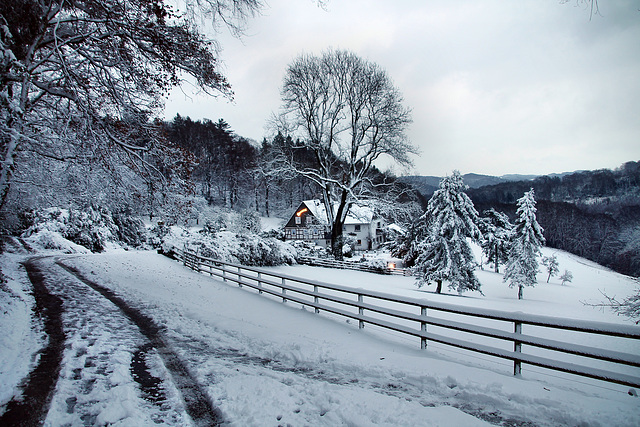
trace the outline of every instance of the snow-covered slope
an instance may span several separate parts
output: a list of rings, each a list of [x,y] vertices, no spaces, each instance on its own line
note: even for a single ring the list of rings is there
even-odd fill
[[[152,252],[121,252],[77,257],[64,260],[111,289],[163,326],[167,337],[232,425],[430,425],[453,426],[485,425],[487,421],[500,425],[640,425],[640,400],[627,394],[628,388],[583,379],[527,370],[521,379],[511,376],[508,366],[431,345],[427,351],[420,351],[418,341],[371,328],[360,329],[340,318],[316,314],[297,305],[261,296],[246,288],[238,288],[192,272],[176,262]],[[357,287],[474,306],[613,322],[630,322],[609,312],[584,305],[581,301],[601,302],[600,289],[621,298],[633,292],[635,281],[559,251],[560,270],[570,269],[574,276],[573,282],[565,286],[541,273],[538,287],[525,289],[525,300],[517,301],[516,291],[502,282],[502,275],[485,270],[478,273],[485,295],[434,295],[427,289],[417,289],[412,278],[300,266],[271,268],[291,274]],[[119,425],[135,425],[149,419],[139,407],[137,411],[111,411],[109,419]],[[18,330],[29,329],[23,316],[4,316],[3,322]],[[134,398],[117,400],[107,393],[108,407],[133,404]],[[0,365],[17,354],[1,348]],[[0,379],[5,395],[8,384],[6,374]],[[52,413],[49,420],[64,419],[63,414]],[[545,255],[556,252],[545,248]]]

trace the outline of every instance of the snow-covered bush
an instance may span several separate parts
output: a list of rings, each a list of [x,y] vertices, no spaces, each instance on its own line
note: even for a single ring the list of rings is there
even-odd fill
[[[68,253],[73,252],[78,252],[78,247],[62,241],[66,240],[87,249],[92,252],[101,252],[109,246],[139,246],[146,240],[142,221],[125,215],[113,215],[106,209],[98,207],[89,206],[83,210],[51,208],[30,211],[22,215],[24,225],[28,226],[22,234],[22,237],[45,249],[60,250]]]
[[[294,241],[286,242],[295,248],[298,257],[326,258],[330,255],[329,249],[319,246],[312,242],[304,241]]]
[[[565,285],[567,283],[572,282],[573,276],[572,272],[568,270],[565,269],[564,273],[560,276],[560,278],[562,285]]]
[[[192,232],[172,226],[171,231],[164,238],[162,248],[166,253],[175,247],[180,248],[186,247],[197,251],[201,256],[217,259],[228,262],[254,266],[267,266],[287,264],[294,264],[297,254],[295,248],[287,243],[274,238],[264,238],[256,234],[242,234],[225,231],[216,233],[204,232]]]
[[[342,249],[342,253],[344,257],[349,258],[353,257],[356,245],[357,245],[357,241],[355,237],[348,235],[343,237],[343,241],[344,243]]]
[[[256,211],[252,210],[243,210],[240,215],[240,224],[241,231],[254,234],[258,234],[262,231],[261,224],[260,216]]]
[[[381,273],[388,273],[388,263],[387,259],[380,257],[375,258],[366,258],[364,262],[363,261],[364,265]]]

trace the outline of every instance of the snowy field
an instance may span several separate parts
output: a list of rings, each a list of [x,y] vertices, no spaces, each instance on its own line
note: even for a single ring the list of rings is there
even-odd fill
[[[529,425],[640,426],[640,398],[629,395],[629,388],[524,366],[521,379],[511,376],[511,363],[430,344],[428,350],[419,350],[419,340],[370,327],[359,330],[356,323],[303,308],[298,304],[286,303],[194,273],[176,262],[153,252],[114,251],[106,254],[59,257],[65,264],[75,266],[96,282],[111,289],[160,325],[173,350],[183,359],[230,425],[419,426]],[[160,356],[151,349],[148,358],[153,374],[162,380],[164,410],[143,400],[128,369],[142,340],[131,325],[116,319],[114,306],[74,280],[50,259],[43,260],[55,274],[56,292],[81,295],[89,303],[80,308],[68,302],[65,323],[85,332],[66,335],[69,340],[61,373],[47,418],[47,425],[147,425],[161,422],[172,425],[191,425]],[[602,301],[601,290],[620,299],[632,293],[637,282],[569,254],[545,249],[545,255],[557,253],[561,271],[572,270],[574,281],[563,287],[555,277],[546,285],[546,274],[540,273],[538,287],[525,289],[525,300],[517,301],[517,291],[502,283],[502,274],[478,270],[484,293],[434,295],[431,288],[416,289],[412,278],[301,266],[275,267],[271,270],[322,281],[419,298],[471,306],[627,324],[631,322],[608,311],[583,305]],[[26,274],[17,264],[25,255],[4,254],[3,271],[9,278],[2,302],[3,312],[0,334],[0,404],[6,404],[33,363],[33,356],[44,340],[39,323],[29,316],[33,303]],[[83,371],[80,382],[77,369],[89,359],[98,366]],[[640,347],[624,350],[640,354]]]

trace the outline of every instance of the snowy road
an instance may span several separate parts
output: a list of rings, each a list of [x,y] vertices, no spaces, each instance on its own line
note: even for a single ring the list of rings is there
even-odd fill
[[[63,258],[58,265],[52,257],[35,260],[32,266],[43,274],[45,288],[62,302],[60,318],[64,333],[60,368],[49,404],[44,402],[45,425],[207,425],[219,423],[237,426],[289,425],[352,426],[397,425],[454,426],[494,425],[515,426],[542,425],[636,425],[640,420],[638,399],[616,391],[560,381],[541,383],[470,366],[384,338],[370,330],[330,318],[199,275],[166,258],[149,251]]]
[[[172,425],[189,423],[188,418],[196,425],[219,425],[223,421],[220,412],[214,407],[188,369],[166,342],[154,322],[107,289],[85,278],[78,272],[60,263],[54,264],[52,257],[30,259],[24,265],[34,286],[36,301],[44,315],[45,329],[52,338],[36,369],[44,372],[36,376],[32,374],[22,400],[10,404],[2,419],[3,423],[19,425],[36,425],[41,417],[46,413],[45,425],[104,425],[113,423],[130,414],[144,424],[162,423]]]

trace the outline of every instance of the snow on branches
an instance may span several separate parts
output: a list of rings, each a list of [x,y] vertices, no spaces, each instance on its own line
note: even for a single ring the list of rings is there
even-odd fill
[[[417,277],[417,285],[421,286],[435,281],[437,285],[436,293],[441,293],[442,281],[448,281],[450,289],[455,289],[460,293],[469,290],[480,291],[480,284],[474,272],[477,265],[468,242],[468,238],[476,240],[480,239],[481,233],[478,227],[479,218],[472,201],[463,191],[467,188],[459,171],[454,171],[451,176],[445,177],[440,183],[440,188],[433,195],[428,204],[427,209],[421,219],[424,223],[425,231],[419,235],[425,236],[416,245],[415,250],[418,255],[415,261],[414,271]]]
[[[543,234],[543,230],[537,222],[535,213],[536,213],[534,190],[532,189],[523,195],[517,202],[518,208],[516,212],[518,217],[515,222],[511,237],[511,247],[509,255],[509,260],[505,272],[504,281],[509,283],[510,287],[518,287],[518,298],[523,299],[523,288],[526,286],[535,286],[537,283],[536,275],[538,271],[538,265],[537,258],[541,253],[541,248],[545,241]]]

